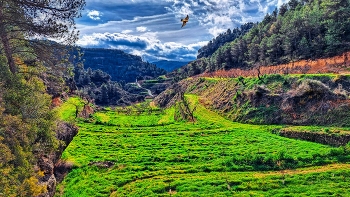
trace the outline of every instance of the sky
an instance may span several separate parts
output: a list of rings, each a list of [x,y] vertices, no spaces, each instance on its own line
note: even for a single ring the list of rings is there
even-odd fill
[[[278,8],[285,3],[289,0],[179,0],[86,0],[86,6],[82,13],[82,17],[77,19],[77,29],[81,32],[77,44],[82,47],[119,49],[131,54],[141,56],[144,61],[152,62],[163,60],[184,61],[188,62],[196,59],[198,49],[205,45],[219,34],[227,31],[228,28],[233,29],[248,22],[260,22],[267,13],[271,13],[276,7]],[[189,14],[189,22],[181,29],[182,24],[181,19],[186,17]]]

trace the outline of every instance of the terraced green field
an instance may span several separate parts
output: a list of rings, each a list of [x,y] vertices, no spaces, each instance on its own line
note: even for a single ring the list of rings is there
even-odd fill
[[[275,135],[271,131],[282,126],[271,126],[242,124],[229,121],[199,105],[195,96],[187,95],[192,104],[197,106],[195,113],[196,122],[174,122],[174,109],[146,111],[139,114],[134,113],[128,115],[120,110],[109,109],[95,113],[93,118],[88,120],[78,120],[79,132],[63,154],[62,158],[74,164],[74,168],[58,186],[56,196],[346,196],[350,195],[350,151],[347,146],[337,148],[310,142],[285,138]],[[107,162],[111,161],[114,165],[106,167],[95,164]],[[70,107],[63,106],[64,111]],[[67,118],[67,113],[62,113]]]

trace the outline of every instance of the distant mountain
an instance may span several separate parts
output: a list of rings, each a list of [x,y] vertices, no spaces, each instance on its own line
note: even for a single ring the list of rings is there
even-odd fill
[[[159,68],[155,65],[147,62],[142,61],[141,57],[129,54],[117,49],[86,48],[81,48],[82,58],[85,69],[90,68],[93,70],[97,70],[99,69],[109,74],[111,78],[111,80],[120,82],[123,81],[127,83],[130,82],[134,82],[137,78],[144,79],[157,77],[166,73],[164,69]]]
[[[187,64],[188,62],[173,61],[161,60],[162,61],[152,62],[152,63],[156,65],[159,68],[161,68],[167,71],[168,72],[170,72],[179,68]]]

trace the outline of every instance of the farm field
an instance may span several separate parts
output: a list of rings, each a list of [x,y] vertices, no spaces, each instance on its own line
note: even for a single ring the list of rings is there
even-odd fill
[[[196,96],[192,95],[186,95],[193,105],[197,106],[194,112],[195,122],[175,122],[174,117],[175,108],[162,110],[143,104],[147,108],[143,112],[133,113],[136,107],[129,110],[120,108],[114,109],[109,108],[95,113],[93,118],[86,120],[80,119],[76,121],[80,131],[64,152],[62,158],[73,165],[73,169],[57,187],[56,196],[348,196],[350,192],[350,151],[348,146],[338,148],[310,142],[285,138],[272,133],[273,129],[283,127],[281,126],[240,124],[226,119],[200,105]],[[64,104],[61,108],[63,119],[70,119],[68,114],[74,115],[74,111],[69,111],[70,107]],[[102,164],[113,164],[107,166]]]

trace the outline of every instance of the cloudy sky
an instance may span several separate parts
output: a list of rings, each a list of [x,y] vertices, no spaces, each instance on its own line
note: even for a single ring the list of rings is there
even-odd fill
[[[287,0],[179,0],[86,0],[86,6],[81,18],[77,19],[77,27],[80,31],[80,38],[77,44],[83,47],[106,48],[111,48],[120,49],[128,53],[141,56],[146,61],[151,62],[161,60],[192,61],[196,58],[198,49],[220,33],[225,32],[228,28],[232,29],[238,27],[242,24],[249,22],[257,22],[262,20],[266,13],[271,13],[274,9],[282,4],[287,2]],[[182,28],[181,18],[185,18],[188,13],[190,21]]]

